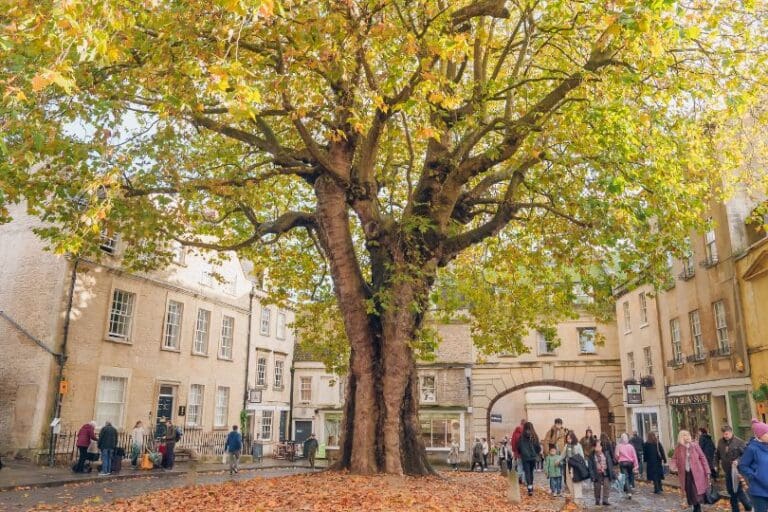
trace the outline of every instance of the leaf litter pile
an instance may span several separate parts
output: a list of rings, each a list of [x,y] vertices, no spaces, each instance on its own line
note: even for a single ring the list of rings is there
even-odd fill
[[[506,500],[508,485],[506,480],[497,474],[479,473],[444,473],[433,477],[357,476],[341,472],[323,472],[274,478],[259,478],[215,484],[177,488],[155,492],[133,498],[116,500],[109,504],[76,506],[65,509],[71,512],[135,512],[166,510],[179,510],[184,512],[241,511],[377,511],[475,511],[479,509],[512,512],[576,511],[580,509],[571,503],[566,505],[563,499],[555,499],[542,490],[537,490],[533,497],[523,495],[521,503],[513,505]],[[48,507],[36,510],[52,510]]]

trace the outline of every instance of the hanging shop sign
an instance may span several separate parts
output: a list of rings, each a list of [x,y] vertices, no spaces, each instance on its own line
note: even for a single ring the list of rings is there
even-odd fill
[[[642,386],[639,384],[626,384],[627,402],[629,404],[643,404],[642,395]]]

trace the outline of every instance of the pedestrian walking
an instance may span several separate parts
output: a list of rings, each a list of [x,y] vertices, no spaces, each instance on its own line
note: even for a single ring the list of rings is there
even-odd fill
[[[625,433],[621,435],[619,443],[616,449],[616,460],[618,463],[620,471],[626,476],[623,489],[628,499],[632,499],[632,491],[635,486],[634,475],[639,469],[638,459],[634,447],[630,444],[628,435]]]
[[[523,469],[522,460],[518,448],[520,440],[526,420],[523,418],[513,432],[510,441],[510,445],[514,459],[513,463],[516,469],[519,484],[523,484]]]
[[[654,493],[658,494],[662,493],[662,486],[661,482],[664,478],[663,464],[667,463],[667,458],[663,447],[654,432],[649,432],[647,436],[647,440],[643,445],[643,458],[645,462],[646,475],[648,480],[653,482],[654,488]]]
[[[481,473],[483,470],[483,465],[482,450],[483,452],[482,444],[480,438],[476,437],[472,448],[471,471],[474,471],[475,465],[479,466]]]
[[[741,439],[733,434],[732,428],[728,425],[723,425],[721,428],[722,437],[718,442],[715,454],[715,463],[722,469],[731,506],[731,512],[739,512],[739,502],[743,505],[745,511],[752,511],[752,504],[744,489],[737,467],[740,458],[743,454],[747,444]]]
[[[541,444],[532,423],[526,421],[518,445],[517,450],[520,454],[522,462],[525,482],[529,496],[533,495],[534,469],[537,462],[540,458],[542,450]]]
[[[738,464],[738,472],[746,478],[748,485],[748,491],[756,512],[768,512],[768,425],[753,418],[752,423],[752,430],[755,437],[748,443]]]
[[[582,447],[585,459],[591,456],[593,447],[596,439],[591,428],[587,428],[584,435],[579,442]]]
[[[145,431],[143,427],[143,423],[139,419],[136,423],[131,433],[131,452],[130,456],[133,469],[138,469],[139,460],[143,451]]]
[[[167,419],[165,424],[166,428],[163,438],[165,445],[165,451],[163,459],[163,468],[169,470],[173,469],[175,462],[175,445],[181,438],[181,430],[174,426],[171,419]]]
[[[448,462],[452,467],[454,471],[458,471],[459,457],[459,445],[456,439],[452,438],[450,450],[448,456]]]
[[[707,428],[701,427],[699,430],[699,436],[698,441],[699,445],[706,457],[711,471],[711,476],[713,479],[717,478],[717,468],[714,462],[715,457],[716,447],[711,435],[708,432]]]
[[[602,449],[603,453],[611,458],[614,466],[616,466],[618,463],[615,457],[615,444],[610,438],[607,433],[600,433],[599,439]]]
[[[489,447],[490,464],[492,467],[495,463],[495,456],[498,452],[498,448],[495,440],[495,436],[490,438]]]
[[[96,441],[97,437],[95,433],[96,421],[92,421],[81,426],[77,435],[76,446],[78,450],[78,460],[73,469],[74,473],[83,473],[85,470],[85,462],[87,458],[88,449],[92,441]]]
[[[489,446],[487,441],[486,438],[482,438],[482,451],[483,471],[487,471],[488,465]]]
[[[225,441],[224,450],[228,455],[227,460],[228,460],[230,476],[239,472],[239,459],[241,455],[243,445],[242,436],[238,429],[238,425],[233,425]]]
[[[639,436],[637,431],[633,431],[632,435],[629,440],[630,444],[634,447],[638,460],[638,473],[642,474],[644,471],[643,445],[644,443],[641,437]]]
[[[305,440],[303,447],[303,452],[307,457],[311,468],[314,469],[315,465],[316,454],[318,450],[318,442],[314,433],[312,433],[307,440]]]
[[[687,503],[693,507],[693,512],[699,512],[709,485],[710,471],[706,457],[698,444],[693,441],[690,432],[682,429],[678,436],[678,442],[673,457],[674,462],[678,470],[681,493],[686,497]]]
[[[606,506],[610,505],[609,501],[611,483],[614,479],[614,469],[613,458],[610,452],[605,451],[600,441],[595,441],[592,446],[592,453],[587,459],[588,467],[593,486],[595,501],[596,505],[602,505]]]
[[[565,449],[565,471],[564,476],[566,488],[570,489],[572,497],[575,501],[582,499],[582,485],[578,477],[575,482],[573,476],[575,470],[570,466],[569,461],[573,458],[580,458],[579,463],[586,464],[586,460],[584,452],[575,432],[571,430],[566,438],[567,442]]]
[[[98,447],[101,453],[102,466],[99,475],[104,476],[111,474],[112,470],[112,459],[117,443],[118,434],[116,429],[112,426],[111,421],[107,420],[99,432],[98,441]]]
[[[547,456],[544,462],[544,471],[549,480],[550,490],[551,495],[560,497],[562,493],[562,475],[561,464],[563,460],[562,456],[557,454],[557,451],[555,447],[551,447]]]

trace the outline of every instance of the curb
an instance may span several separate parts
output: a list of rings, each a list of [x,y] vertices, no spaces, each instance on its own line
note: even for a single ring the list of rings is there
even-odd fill
[[[154,477],[161,478],[183,476],[188,474],[192,471],[185,471],[174,470],[170,471],[138,471],[129,473],[113,475],[106,477],[72,478],[27,484],[22,483],[0,486],[0,492],[41,488],[46,488],[64,486],[77,483],[87,483],[99,481],[106,482],[111,482],[135,479],[149,477]],[[292,469],[296,468],[309,469],[309,466],[285,465],[276,465],[274,466],[250,467],[240,468],[240,472],[261,471],[275,469]],[[214,469],[195,470],[196,474],[208,474],[228,471],[225,467]],[[327,469],[323,467],[316,467],[314,471],[321,471]]]

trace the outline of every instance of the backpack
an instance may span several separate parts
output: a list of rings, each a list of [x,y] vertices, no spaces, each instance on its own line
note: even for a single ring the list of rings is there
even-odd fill
[[[180,427],[176,427],[175,430],[175,436],[174,438],[175,442],[179,442],[183,435],[183,433]]]
[[[568,465],[572,470],[572,478],[574,482],[579,482],[590,479],[589,469],[586,462],[582,456],[577,454],[573,456],[568,459]]]

